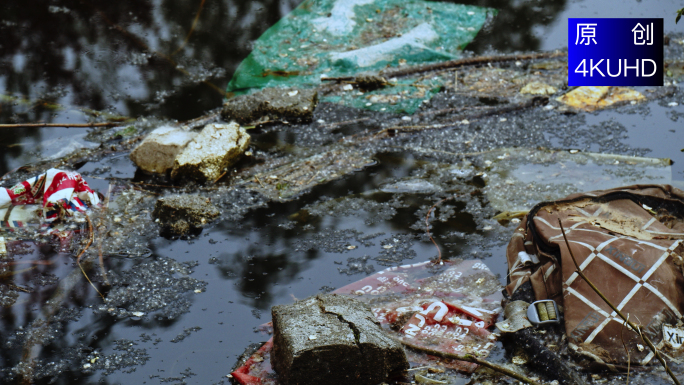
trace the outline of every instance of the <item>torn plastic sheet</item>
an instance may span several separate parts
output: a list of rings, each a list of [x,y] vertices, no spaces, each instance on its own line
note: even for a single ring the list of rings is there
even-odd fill
[[[484,190],[492,206],[497,210],[505,212],[527,211],[540,201],[550,201],[560,199],[568,195],[590,189],[605,189],[634,184],[646,184],[650,183],[667,184],[672,182],[671,159],[652,158],[558,150],[520,149],[509,148],[482,154],[480,159],[485,169],[484,178],[487,184]]]
[[[75,172],[56,169],[50,169],[44,173],[24,181],[18,183],[13,187],[5,189],[0,189],[0,215],[3,227],[10,228],[23,227],[25,223],[35,222],[42,217],[45,223],[50,224],[63,217],[72,217],[87,210],[91,205],[98,205],[100,201],[98,196],[88,185],[81,175]]]
[[[244,93],[251,89],[280,86],[285,87],[302,87],[319,85],[322,76],[331,77],[352,76],[363,72],[378,71],[389,67],[453,60],[476,35],[487,20],[496,14],[496,10],[474,6],[414,0],[307,0],[269,29],[255,42],[253,50],[237,69],[227,88],[227,92]],[[362,98],[340,98],[338,102],[355,104],[365,108],[368,101]],[[404,87],[411,92],[423,93],[421,97],[409,98],[420,100],[432,96],[422,87]],[[400,108],[406,108],[404,104],[395,104]],[[388,105],[388,110],[397,110]]]
[[[575,273],[575,267],[557,220],[562,221],[573,254],[582,271],[603,294],[622,312],[641,323],[643,332],[656,346],[667,354],[675,353],[666,349],[666,342],[662,330],[667,325],[676,325],[684,311],[684,277],[682,273],[684,246],[684,191],[665,185],[636,185],[606,190],[574,194],[560,200],[540,203],[534,207],[517,228],[506,251],[511,281],[506,288],[510,295],[524,284],[530,281],[536,300],[553,299],[563,308],[565,328],[570,348],[613,369],[627,369],[628,363],[646,365],[655,355],[648,349],[643,349],[644,342],[638,334],[624,330],[623,320]],[[537,255],[538,263],[523,263],[520,255]]]
[[[24,264],[30,258],[39,264],[50,264],[54,261],[40,260],[40,251],[49,245],[44,236],[49,236],[59,244],[58,252],[66,252],[74,245],[78,245],[81,238],[77,234],[82,232],[80,226],[58,219],[68,217],[77,218],[90,207],[99,204],[99,198],[78,173],[54,169],[50,169],[44,173],[16,184],[10,188],[0,188],[0,242],[0,257],[4,262],[0,268],[0,277],[11,282],[0,297],[0,308],[13,306],[19,296],[18,290],[20,281],[30,286],[34,284],[26,274],[20,274],[33,268],[17,269],[15,264]]]
[[[501,311],[501,285],[486,265],[478,260],[445,261],[443,266],[436,266],[429,261],[415,264],[389,268],[336,290],[332,293],[349,295],[368,303],[384,330],[391,335],[414,346],[456,354],[472,354],[482,358],[487,356],[495,345],[495,337],[488,329],[493,325]],[[273,341],[270,340],[230,375],[243,385],[267,384],[278,385],[277,374],[271,369],[270,356]],[[407,349],[407,356],[413,367],[432,364],[471,373],[477,368],[477,364],[437,357]]]

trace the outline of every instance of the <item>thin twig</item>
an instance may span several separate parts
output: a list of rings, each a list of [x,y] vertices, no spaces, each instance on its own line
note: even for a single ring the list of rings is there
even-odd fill
[[[319,175],[320,171],[319,169],[306,183],[307,185],[309,184]]]
[[[79,128],[104,127],[109,127],[120,126],[123,124],[120,122],[101,122],[97,123],[28,123],[6,124],[0,124],[0,128],[25,128],[48,127],[56,127]]]
[[[49,260],[44,261],[40,260],[36,261],[17,261],[7,262],[2,264],[3,266],[7,265],[11,266],[12,265],[29,264],[34,265],[50,265],[54,263],[53,261]]]
[[[107,223],[104,224],[105,231],[101,232],[98,245],[98,258],[102,275],[105,283],[108,286],[112,286],[108,280],[106,272],[104,265],[103,256],[103,244],[107,231]],[[111,193],[113,185],[110,183],[108,187],[108,191],[105,200],[104,208],[105,212],[103,216],[106,220],[109,207]]]
[[[82,266],[80,262],[81,258],[85,252],[90,246],[93,242],[94,235],[92,223],[88,215],[86,213],[86,218],[89,228],[89,236],[88,241],[86,245],[78,255],[77,258],[77,263],[83,274],[87,280],[90,284],[101,297],[104,301],[105,298],[95,286],[89,278]]]
[[[14,284],[8,283],[6,285],[11,288],[13,288],[16,290],[18,290],[27,293],[33,293],[33,291],[27,288],[22,287]]]
[[[228,172],[228,170],[225,171],[219,176],[214,180],[212,184],[215,184],[225,176]]]
[[[627,376],[626,385],[629,385],[630,369],[631,363],[631,359],[629,350],[625,344],[623,334],[625,323],[623,323],[621,330],[621,337],[622,343],[627,355],[628,359]],[[626,318],[629,319],[629,313]]]
[[[387,78],[400,77],[411,75],[419,73],[440,70],[451,69],[466,66],[478,65],[499,62],[522,61],[551,58],[566,56],[565,52],[556,51],[552,52],[548,52],[520,55],[486,56],[461,59],[437,63],[423,65],[406,68],[382,71],[380,75]]]
[[[423,366],[421,367],[417,367],[408,369],[407,371],[413,371],[418,370],[429,369],[433,367],[431,366]]]
[[[442,257],[441,250],[431,235],[430,230],[429,218],[433,210],[440,204],[446,201],[455,198],[452,196],[441,200],[434,204],[428,211],[426,215],[425,221],[426,225],[426,230],[427,234],[432,242],[436,248],[438,253],[438,259],[433,263],[438,264],[442,264]]]
[[[38,99],[34,100],[23,98],[24,97],[5,94],[0,94],[0,102],[11,102],[26,106],[31,109],[40,107],[41,108],[56,111],[64,110],[68,108],[52,101]],[[120,122],[122,123],[134,120],[132,118],[95,110],[83,107],[76,107],[75,110],[87,116],[94,117],[103,117],[110,122]]]
[[[442,123],[422,125],[399,125],[386,128],[365,136],[360,136],[352,135],[339,140],[350,144],[349,138],[353,139],[353,142],[365,142],[386,137],[391,137],[390,133],[393,134],[402,132],[407,133],[430,130],[445,129],[449,129],[472,123],[477,120],[492,115],[498,115],[544,105],[548,103],[548,98],[542,97],[535,97],[524,102],[500,107],[481,107],[467,108],[464,112],[468,112],[472,109],[478,109],[475,113],[462,115],[457,118],[450,118],[448,123]]]
[[[561,221],[559,217],[558,219],[559,225],[568,250],[576,268],[576,272],[596,293],[606,304],[610,306],[613,311],[635,332],[639,335],[660,362],[675,384],[680,385],[680,383],[668,366],[666,362],[650,339],[642,333],[639,326],[629,321],[620,310],[616,308],[585,275],[581,270],[572,252]]]
[[[396,337],[391,337],[401,343],[410,349],[423,352],[427,354],[443,358],[452,359],[475,363],[479,365],[487,367],[491,369],[509,376],[517,380],[530,384],[539,385],[539,383],[525,376],[504,367],[476,357],[471,354],[459,355],[435,350],[412,344]]]
[[[265,187],[262,183],[257,176],[254,176],[255,180],[259,183],[259,186],[260,184],[262,188],[266,188]]]
[[[325,124],[321,126],[323,129],[330,130],[335,128],[339,126],[343,126],[353,124],[359,123],[371,120],[373,118],[369,117],[363,117],[365,118],[360,118],[343,121],[330,123],[329,124]]]
[[[182,186],[163,185],[157,184],[151,184],[142,182],[138,182],[130,181],[129,179],[112,177],[100,178],[92,176],[91,177],[96,179],[111,180],[121,180],[129,183],[133,185],[149,187],[162,188],[174,188],[179,189],[184,187]]]
[[[345,81],[343,82],[353,82],[355,79],[355,77],[349,76],[345,77],[322,77],[320,80],[323,82],[328,82],[332,81],[339,82]]]
[[[183,42],[170,56],[174,56],[175,55],[183,49],[187,44],[196,27],[198,21],[203,9],[205,2],[205,0],[201,0],[200,4],[192,25],[190,30],[186,36],[185,40]]]

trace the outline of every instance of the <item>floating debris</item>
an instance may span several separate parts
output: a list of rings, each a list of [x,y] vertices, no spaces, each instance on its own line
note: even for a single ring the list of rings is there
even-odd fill
[[[539,82],[530,82],[523,87],[520,91],[521,94],[542,95],[550,95],[554,94],[558,91],[556,88],[549,85],[545,83]]]
[[[422,179],[415,179],[411,180],[401,181],[384,185],[380,187],[380,191],[390,193],[413,193],[424,194],[435,193],[441,189],[429,182]]]
[[[484,359],[494,347],[496,338],[488,329],[493,325],[501,309],[501,285],[485,264],[477,260],[462,261],[444,261],[443,265],[434,265],[430,261],[409,265],[389,268],[359,281],[335,290],[333,294],[348,296],[370,305],[375,321],[381,325],[386,337],[402,342],[411,348],[407,350],[408,360],[413,365],[422,366],[438,363],[443,367],[471,373],[479,366],[474,363],[445,358],[439,358],[429,353],[434,351],[460,355],[471,354]],[[269,341],[243,365],[231,374],[243,385],[262,383],[274,385],[280,383],[271,368],[272,343]],[[303,336],[317,335],[316,344],[322,344],[339,334],[329,328],[332,321],[308,322],[304,328],[300,317],[302,313],[299,309],[288,315],[297,319],[289,328],[284,327],[282,333],[297,333]],[[312,342],[308,337],[284,337],[274,332],[274,341],[283,338],[285,343],[306,347]],[[339,307],[321,306],[326,316],[331,311],[330,318],[336,322]],[[287,306],[274,306],[274,321],[278,318]],[[308,304],[308,308],[318,308],[309,304],[318,297],[313,297],[294,305]],[[353,338],[346,321],[342,329],[347,330],[348,338]],[[251,359],[257,356],[266,358],[261,362]],[[386,373],[385,366],[380,365],[382,375]],[[375,379],[375,383],[382,381]]]
[[[210,203],[209,199],[198,195],[174,195],[165,197],[159,199],[156,204],[152,215],[159,220],[161,227],[165,230],[177,235],[183,235],[201,228],[219,216],[220,212],[214,205]]]
[[[1,214],[5,218],[4,225],[8,227],[22,227],[24,222],[35,222],[39,217],[47,223],[52,223],[64,217],[75,217],[79,213],[85,212],[89,207],[100,203],[100,198],[88,185],[81,175],[75,172],[56,169],[51,169],[46,172],[25,181],[21,182],[10,188],[0,189],[0,206]],[[17,206],[24,206],[24,208],[17,211],[12,218],[12,213]]]
[[[572,107],[586,111],[592,111],[608,107],[617,104],[642,101],[646,99],[644,95],[637,91],[624,87],[600,86],[581,86],[557,98],[556,100]]]
[[[540,201],[552,201],[588,189],[604,189],[633,184],[668,183],[672,180],[671,160],[573,151],[527,149],[502,149],[481,155],[480,160],[491,163],[486,179],[487,184],[484,190],[493,208],[503,212],[509,212],[508,220],[527,211]]]
[[[251,190],[257,191],[271,199],[279,201],[287,201],[295,198],[304,191],[322,183],[331,181],[375,163],[364,151],[342,147],[336,147],[322,153],[288,163],[274,168],[261,171],[258,166],[254,168],[258,173],[243,176],[250,179],[244,186]]]
[[[458,58],[462,49],[473,39],[488,19],[497,14],[495,9],[435,2],[390,0],[320,1],[309,0],[304,2],[264,33],[255,43],[252,52],[239,66],[228,86],[228,92],[243,93],[250,89],[281,86],[291,87],[318,86],[323,78],[347,77],[393,67],[444,61]],[[426,93],[422,85],[414,86],[408,83],[400,85],[402,90],[423,95],[409,95],[408,99],[418,101],[407,105],[386,103],[383,108],[375,104],[367,107],[374,109],[386,108],[392,111],[415,110],[423,99],[431,97],[432,93]],[[322,99],[367,108],[364,95],[356,95],[345,98]],[[382,82],[377,78],[359,78],[362,88]],[[369,14],[373,15],[372,21],[364,21]],[[298,55],[293,55],[291,50],[296,50]]]
[[[249,95],[240,95],[225,102],[222,111],[223,118],[229,121],[234,120],[241,124],[260,124],[281,121],[307,123],[311,121],[316,106],[318,102],[318,91],[314,89],[267,88]]]
[[[531,286],[537,301],[551,299],[563,302],[564,319],[568,342],[573,348],[603,367],[625,367],[629,365],[647,365],[654,357],[653,351],[642,348],[643,337],[633,332],[623,332],[624,323],[590,287],[576,272],[574,258],[580,269],[606,297],[618,304],[621,311],[642,322],[643,335],[659,347],[675,334],[667,335],[662,331],[677,324],[684,307],[682,308],[681,269],[675,261],[682,261],[684,229],[684,191],[665,185],[637,185],[605,190],[574,194],[563,199],[537,204],[518,227],[507,249],[507,257],[511,282],[506,288],[510,296]],[[559,219],[563,224],[568,241],[572,248],[572,257],[559,227]],[[651,209],[644,208],[642,202],[646,202]]]

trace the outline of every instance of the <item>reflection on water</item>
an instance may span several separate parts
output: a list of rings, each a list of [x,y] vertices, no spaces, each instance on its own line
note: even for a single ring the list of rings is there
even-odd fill
[[[494,8],[499,10],[497,17],[493,19],[492,23],[484,29],[467,49],[480,54],[493,50],[499,52],[518,52],[540,50],[544,38],[538,32],[553,23],[566,6],[567,0],[532,1],[486,0],[464,0],[457,3],[482,6]]]
[[[0,18],[0,123],[31,122],[82,122],[92,117],[89,112],[72,108],[106,111],[123,116],[155,116],[181,120],[193,118],[221,104],[223,96],[212,87],[223,91],[234,70],[250,51],[252,42],[284,15],[299,4],[301,0],[272,0],[252,1],[232,0],[210,1],[159,0],[121,1],[117,2],[62,0],[49,2],[5,0]],[[563,7],[566,1],[556,1],[540,6],[524,2],[510,2],[499,0],[469,2],[502,10],[487,32],[482,34],[469,49],[479,52],[490,46],[504,52],[539,49],[539,38],[534,33],[535,26],[546,25]],[[14,144],[12,148],[4,148],[0,157],[0,173],[22,164],[11,160],[21,157],[23,162],[29,161],[31,152],[40,140],[75,135],[64,128],[51,131],[24,129],[0,132],[0,143]],[[198,22],[185,43],[199,10]]]
[[[83,122],[89,114],[71,112],[74,107],[110,112],[125,116],[149,115],[182,120],[196,117],[221,104],[222,94],[201,82],[206,81],[223,90],[234,69],[249,52],[251,43],[269,27],[298,4],[298,0],[231,1],[184,1],[180,0],[107,2],[103,1],[24,1],[8,0],[3,2],[0,18],[0,123],[33,122]],[[8,160],[30,151],[41,138],[42,130],[23,130],[0,131],[0,142],[16,145],[3,150],[0,159],[0,173],[18,165]],[[201,10],[196,26],[184,45],[197,11]],[[62,129],[57,135],[63,135],[67,132]]]
[[[4,1],[1,19],[2,56],[0,60],[4,74],[1,81],[6,93],[27,98],[101,110],[111,109],[120,114],[130,116],[149,114],[181,119],[194,117],[220,103],[221,95],[207,87],[199,85],[201,80],[208,80],[222,88],[233,70],[249,52],[251,42],[297,3],[286,1],[209,1],[200,10],[201,1],[164,0],[160,1],[89,2],[69,1],[40,2]],[[50,112],[39,108],[23,114],[10,108],[3,111],[3,118],[51,121]],[[183,45],[198,10],[202,12],[187,45]]]

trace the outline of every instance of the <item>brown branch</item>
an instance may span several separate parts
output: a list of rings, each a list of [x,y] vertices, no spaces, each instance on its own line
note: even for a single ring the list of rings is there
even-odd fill
[[[321,127],[327,130],[330,130],[335,128],[339,126],[343,126],[362,122],[371,120],[373,118],[367,117],[363,118],[360,118],[343,121],[335,122],[327,124],[322,125]]]
[[[108,127],[121,126],[121,123],[113,122],[102,122],[98,123],[28,123],[6,124],[0,124],[0,128],[24,128],[47,127],[56,127],[79,128],[102,127]]]
[[[548,98],[544,97],[534,97],[524,102],[500,107],[475,107],[467,109],[463,112],[467,112],[472,109],[477,109],[476,113],[470,114],[462,115],[457,118],[450,118],[448,123],[442,123],[423,125],[399,125],[386,128],[365,136],[359,136],[353,135],[340,139],[340,142],[344,142],[349,143],[350,137],[353,142],[365,142],[376,139],[380,139],[393,136],[389,133],[409,133],[421,131],[454,128],[462,124],[461,121],[466,120],[470,123],[482,118],[493,115],[498,115],[544,105],[548,103]],[[436,114],[447,113],[450,111],[444,110],[435,111]]]
[[[490,107],[474,106],[472,107],[463,107],[449,108],[419,113],[413,115],[413,117],[431,117],[443,115],[451,113],[462,112],[467,112],[473,110],[489,110],[497,107]],[[371,120],[376,118],[367,117],[363,117],[365,118],[360,118],[326,124],[322,125],[321,127],[327,130],[333,129],[339,126],[343,126],[352,124],[359,123]],[[498,109],[496,113],[501,113]],[[400,127],[408,127],[406,126],[397,126]],[[504,113],[509,111],[503,111]]]
[[[658,350],[649,338],[643,334],[639,326],[629,321],[629,319],[603,295],[600,291],[584,274],[580,269],[580,268],[571,249],[560,218],[557,219],[568,250],[576,268],[576,272],[596,293],[615,313],[619,315],[626,324],[635,332],[639,335],[660,362],[675,384],[680,385],[680,383],[668,366],[667,363],[661,355]]]
[[[416,345],[407,342],[402,339],[392,336],[392,338],[409,348],[413,350],[420,351],[425,353],[431,355],[443,358],[475,363],[479,365],[484,366],[498,372],[502,373],[515,379],[530,384],[539,385],[539,383],[523,375],[501,366],[482,359],[478,358],[471,354],[460,355],[439,351]]]
[[[429,64],[406,68],[382,71],[381,76],[388,78],[408,76],[419,73],[440,70],[451,69],[466,66],[470,66],[491,63],[517,61],[524,61],[559,57],[568,55],[565,52],[556,51],[552,52],[548,52],[520,55],[486,56],[460,59],[437,63]]]

